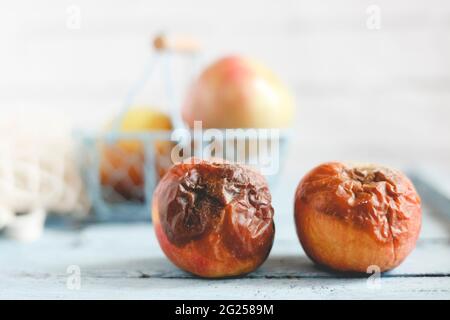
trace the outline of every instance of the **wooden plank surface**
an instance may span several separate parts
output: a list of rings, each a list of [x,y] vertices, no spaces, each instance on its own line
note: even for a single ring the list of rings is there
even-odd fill
[[[61,298],[65,299],[90,298],[184,299],[221,298],[227,299],[240,298],[308,299],[367,298],[450,299],[450,250],[449,225],[434,217],[430,209],[426,209],[424,217],[424,227],[416,249],[400,267],[383,275],[375,285],[369,276],[356,277],[334,273],[318,268],[305,256],[297,239],[290,212],[278,218],[276,240],[270,256],[260,269],[242,278],[221,280],[209,280],[199,279],[176,268],[165,258],[156,240],[150,223],[91,225],[78,230],[55,228],[48,229],[41,240],[30,244],[22,244],[0,239],[0,298]],[[81,289],[71,291],[66,285],[71,275],[66,268],[73,265],[78,266],[81,272]]]

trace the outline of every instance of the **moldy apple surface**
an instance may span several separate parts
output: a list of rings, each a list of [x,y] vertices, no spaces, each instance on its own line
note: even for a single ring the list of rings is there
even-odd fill
[[[190,161],[173,166],[160,182],[155,191],[153,205],[153,219],[157,236],[163,250],[170,260],[182,269],[204,277],[217,277],[234,276],[250,272],[264,262],[270,251],[274,237],[273,209],[271,205],[271,196],[265,179],[258,173],[241,165],[219,162],[211,162],[198,160]]]
[[[399,265],[413,249],[419,234],[421,223],[421,214],[420,199],[411,182],[406,176],[396,170],[374,165],[353,165],[334,162],[322,164],[311,171],[303,178],[297,189],[295,199],[295,216],[299,238],[307,254],[316,262],[338,270],[364,272],[371,265],[379,266],[382,271],[391,269]]]

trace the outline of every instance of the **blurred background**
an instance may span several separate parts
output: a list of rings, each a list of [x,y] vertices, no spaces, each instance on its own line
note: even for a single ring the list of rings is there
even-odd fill
[[[29,123],[31,130],[47,129],[52,137],[70,132],[74,128],[99,128],[119,111],[129,88],[140,74],[151,53],[151,38],[162,31],[193,35],[202,45],[201,65],[205,65],[223,55],[234,53],[252,56],[262,61],[278,75],[294,92],[297,106],[294,137],[286,158],[289,175],[297,180],[308,169],[322,161],[335,160],[351,160],[377,162],[401,168],[423,167],[436,169],[444,175],[450,173],[450,3],[446,0],[390,0],[368,1],[364,0],[318,1],[287,0],[275,1],[250,0],[246,1],[169,0],[165,1],[85,0],[62,1],[50,0],[21,0],[0,2],[0,122],[4,139],[14,131],[14,121]]]
[[[275,71],[295,92],[298,106],[297,119],[298,135],[291,156],[291,164],[308,166],[320,160],[347,158],[369,159],[403,165],[426,163],[448,167],[450,159],[450,3],[445,0],[409,0],[387,1],[343,0],[300,1],[296,0],[268,1],[259,0],[214,2],[203,0],[134,1],[116,0],[83,1],[21,0],[0,2],[0,35],[2,39],[0,54],[0,103],[1,121],[6,121],[8,114],[20,114],[25,117],[39,112],[41,121],[51,123],[50,118],[58,115],[77,125],[101,125],[120,107],[126,92],[139,74],[149,55],[151,36],[163,30],[186,33],[197,37],[204,47],[204,63],[227,53],[241,53],[258,58]],[[380,28],[370,22],[374,4],[380,11]],[[79,25],[75,20],[79,9]]]

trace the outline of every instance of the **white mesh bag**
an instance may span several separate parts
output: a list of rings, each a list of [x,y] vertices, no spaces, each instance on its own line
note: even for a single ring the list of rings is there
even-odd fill
[[[9,117],[0,121],[0,229],[5,235],[20,240],[33,240],[39,237],[42,232],[46,214],[50,212],[61,213],[80,213],[87,212],[87,204],[85,200],[82,184],[75,162],[69,126],[61,119],[49,119],[48,114],[45,118],[27,115],[29,117]]]

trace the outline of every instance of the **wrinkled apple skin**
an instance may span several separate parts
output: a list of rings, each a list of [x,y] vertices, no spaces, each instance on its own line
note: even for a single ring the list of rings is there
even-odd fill
[[[282,82],[268,69],[254,60],[237,56],[229,56],[219,60],[208,67],[192,85],[182,109],[182,115],[185,122],[192,128],[195,120],[202,121],[203,128],[284,128],[292,125],[294,117],[294,100],[292,95]]]
[[[273,209],[271,205],[271,197],[265,179],[255,171],[239,165],[198,160],[195,162],[189,161],[174,165],[158,184],[153,197],[152,217],[157,238],[162,249],[168,258],[181,269],[202,277],[215,278],[238,276],[251,272],[260,266],[266,259],[272,247],[274,236]]]
[[[338,271],[359,272],[368,272],[369,266],[377,266],[382,272],[396,267],[405,259],[414,248],[421,228],[421,201],[411,181],[401,172],[375,165],[355,165],[336,162],[321,164],[309,172],[298,185],[295,196],[295,220],[298,236],[307,255],[317,263]]]

